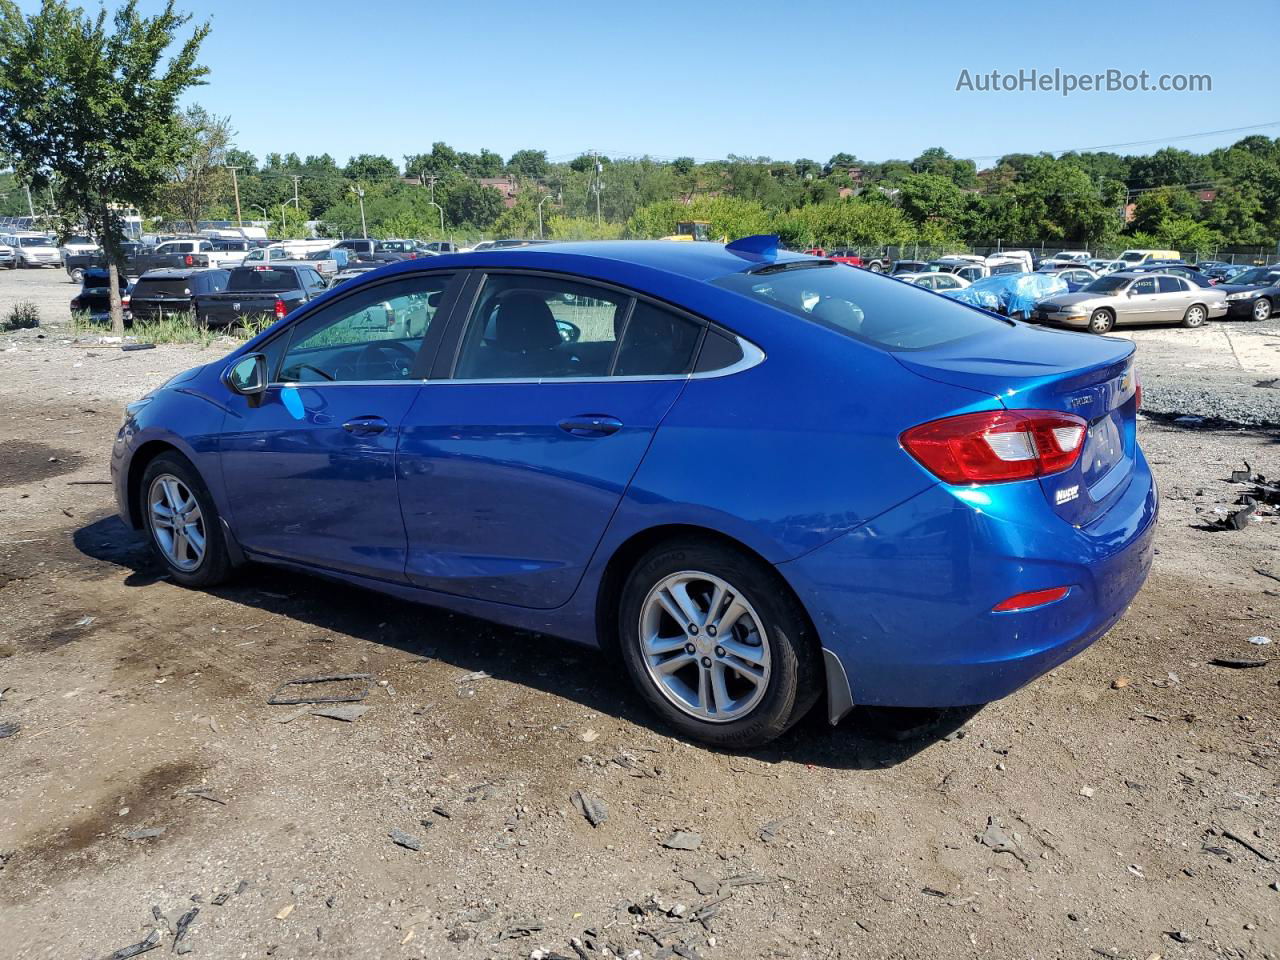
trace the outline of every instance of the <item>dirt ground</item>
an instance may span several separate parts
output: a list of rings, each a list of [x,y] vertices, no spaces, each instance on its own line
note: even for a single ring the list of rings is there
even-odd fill
[[[798,958],[1280,958],[1280,528],[1272,510],[1239,531],[1212,530],[1242,488],[1226,482],[1233,467],[1280,475],[1276,432],[1141,422],[1141,440],[1162,485],[1160,547],[1150,581],[1109,637],[1013,697],[981,709],[944,715],[856,713],[832,730],[816,712],[772,748],[738,755],[675,740],[637,701],[617,664],[590,650],[299,576],[255,568],[215,593],[190,592],[164,580],[140,537],[114,517],[106,463],[123,404],[183,368],[218,357],[217,347],[122,352],[118,345],[69,341],[58,326],[73,288],[61,273],[0,272],[0,312],[26,296],[43,305],[46,328],[0,337],[0,954],[17,958],[101,958],[151,937],[159,950],[207,958]],[[1280,334],[1236,324],[1203,331],[1158,330],[1135,333],[1147,383],[1218,369],[1236,387],[1280,376]],[[356,672],[375,677],[364,716],[348,723],[265,702],[280,682],[309,675]],[[607,807],[607,820],[594,828],[572,801],[575,790]],[[1248,670],[1211,664],[1220,657],[1268,661]]]

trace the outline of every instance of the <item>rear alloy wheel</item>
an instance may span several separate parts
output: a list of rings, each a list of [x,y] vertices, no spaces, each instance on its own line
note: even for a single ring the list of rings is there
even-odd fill
[[[1097,334],[1105,334],[1109,332],[1113,329],[1115,322],[1115,317],[1109,310],[1103,309],[1098,309],[1093,312],[1089,319],[1088,328],[1089,332]]]
[[[1182,322],[1183,326],[1189,328],[1195,328],[1201,326],[1207,318],[1207,313],[1203,305],[1198,304],[1194,304],[1189,307],[1184,315]]]
[[[157,456],[147,467],[142,480],[140,504],[152,547],[174,581],[189,587],[211,587],[225,580],[232,566],[220,525],[218,512],[206,487],[193,466],[181,455],[174,453]]]
[[[73,268],[70,272],[69,276],[71,281],[78,284],[83,281],[84,271],[82,268]]]
[[[1272,314],[1273,310],[1272,302],[1266,297],[1262,297],[1254,302],[1252,310],[1252,318],[1256,321],[1265,321],[1269,319]]]
[[[776,738],[807,712],[818,696],[817,670],[806,616],[773,573],[751,559],[719,545],[688,542],[660,546],[642,558],[623,589],[619,625],[624,663],[643,696],[666,721],[687,736],[718,746],[740,748],[760,745]]]

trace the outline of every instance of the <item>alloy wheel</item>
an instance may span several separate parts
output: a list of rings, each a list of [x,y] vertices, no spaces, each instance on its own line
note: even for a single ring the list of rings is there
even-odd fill
[[[1271,316],[1272,310],[1272,304],[1267,298],[1263,297],[1255,301],[1253,308],[1253,319],[1257,321],[1265,321]]]
[[[749,714],[765,695],[771,672],[771,648],[767,632],[750,601],[730,583],[715,575],[698,571],[681,571],[665,577],[651,589],[640,610],[639,637],[643,662],[654,685],[671,704],[688,715],[711,723],[727,723]]]
[[[203,515],[195,495],[182,480],[171,474],[161,474],[152,481],[148,497],[151,530],[156,543],[168,562],[181,571],[188,572],[197,569],[204,560],[206,549],[206,530]]]

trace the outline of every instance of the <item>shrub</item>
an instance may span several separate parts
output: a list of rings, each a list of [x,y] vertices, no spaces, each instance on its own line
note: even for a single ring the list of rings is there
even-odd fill
[[[40,315],[38,307],[32,301],[19,301],[12,306],[4,319],[0,324],[0,330],[8,331],[37,328],[40,324]]]

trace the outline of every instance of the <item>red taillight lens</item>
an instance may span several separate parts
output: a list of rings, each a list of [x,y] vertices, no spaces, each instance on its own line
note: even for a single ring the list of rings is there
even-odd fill
[[[276,298],[274,305],[274,314],[277,319],[283,318],[286,314],[286,307],[284,302],[282,299]]]
[[[1133,372],[1135,380],[1135,411],[1140,411],[1142,407],[1143,391],[1141,379],[1140,375],[1135,368]]]
[[[1061,599],[1066,596],[1070,588],[1065,586],[1023,592],[1010,597],[993,607],[993,612],[1009,612],[1029,609],[1045,605]]]
[[[920,425],[904,432],[900,439],[904,448],[925,467],[949,484],[987,484],[1027,479],[1059,472],[1072,466],[1079,457],[1088,426],[1085,420],[1072,414],[1038,410],[1024,410],[965,414]]]
[[[188,254],[184,257],[185,266],[194,266],[194,259],[192,255]]]
[[[122,294],[121,297],[121,301],[122,307],[129,307],[131,300],[131,294]]]

